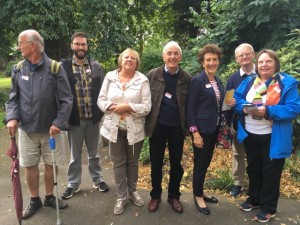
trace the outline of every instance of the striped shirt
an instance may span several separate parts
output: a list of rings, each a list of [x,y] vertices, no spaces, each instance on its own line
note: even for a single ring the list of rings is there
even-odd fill
[[[210,81],[211,84],[214,90],[217,100],[217,102],[218,106],[221,106],[220,105],[220,96],[221,98],[220,93],[220,92],[216,81]],[[220,117],[218,117],[217,124],[218,126],[220,118]],[[220,110],[220,107],[219,107],[218,107],[218,111]]]
[[[78,109],[80,118],[91,118],[93,117],[92,112],[92,97],[91,99],[92,93],[92,78],[91,69],[88,60],[85,60],[84,65],[80,66],[73,58],[72,63],[72,67],[73,73],[75,80],[75,88],[77,100]]]
[[[220,99],[220,93],[219,89],[217,85],[217,82],[215,81],[210,81],[211,84],[214,90],[218,103],[219,103]]]

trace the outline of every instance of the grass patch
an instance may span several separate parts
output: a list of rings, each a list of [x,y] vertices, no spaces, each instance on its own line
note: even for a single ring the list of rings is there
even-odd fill
[[[10,89],[11,85],[11,78],[9,77],[0,77],[0,90],[5,89]]]
[[[5,117],[5,112],[4,111],[0,111],[0,129],[4,128],[5,126],[6,125],[2,122],[4,117]]]

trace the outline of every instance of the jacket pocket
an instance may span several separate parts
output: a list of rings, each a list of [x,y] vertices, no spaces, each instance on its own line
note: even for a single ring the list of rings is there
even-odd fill
[[[144,132],[145,128],[145,118],[137,118],[133,119],[133,131],[135,134],[139,133]]]
[[[105,114],[103,118],[103,124],[102,126],[108,131],[110,131],[112,127],[112,115],[110,112],[109,114]]]
[[[186,104],[187,94],[187,90],[182,90],[181,92],[180,99],[180,103],[181,105],[185,105]]]

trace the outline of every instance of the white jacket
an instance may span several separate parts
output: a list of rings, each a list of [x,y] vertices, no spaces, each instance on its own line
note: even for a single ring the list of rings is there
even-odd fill
[[[122,86],[118,78],[118,70],[113,70],[115,71],[108,72],[104,80],[98,99],[97,103],[99,107],[104,113],[103,125],[100,130],[101,135],[107,139],[111,142],[117,142],[117,138],[120,118],[119,114],[112,112],[107,110],[112,103],[128,103],[134,112],[127,116],[126,117],[127,138],[130,146],[144,139],[145,137],[145,116],[150,113],[151,107],[151,94],[150,89],[149,82],[145,75],[137,71],[135,72],[134,76],[127,85],[126,91],[123,91]]]

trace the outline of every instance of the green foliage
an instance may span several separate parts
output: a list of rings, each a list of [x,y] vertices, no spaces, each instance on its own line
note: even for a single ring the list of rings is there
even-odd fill
[[[246,14],[247,23],[252,24],[252,30],[249,30],[251,37],[255,37],[256,47],[259,47],[254,49],[258,49],[266,47],[277,50],[282,46],[286,39],[285,35],[289,33],[293,29],[299,27],[300,19],[300,1],[296,0],[266,0],[262,1],[258,0],[244,0],[242,8]]]
[[[7,101],[9,97],[8,93],[6,93],[2,91],[0,91],[0,111],[4,111],[5,109],[5,104]]]
[[[14,65],[18,63],[18,61],[13,61],[15,60],[11,61],[7,64],[5,71],[5,76],[10,77],[11,75],[12,70]]]
[[[1,81],[0,84],[0,91],[6,91],[6,89],[8,93],[11,86],[11,78],[9,77],[1,77],[0,80]]]
[[[163,64],[162,55],[162,49],[154,48],[153,49],[149,49],[145,51],[141,58],[141,62],[140,71],[145,74],[146,74],[152,69],[158,67]]]
[[[292,155],[290,158],[285,161],[284,170],[286,170],[290,173],[292,178],[298,182],[300,182],[300,174],[299,159],[300,155]]]
[[[91,38],[90,42],[91,50],[91,56],[101,61],[105,61],[118,54],[126,48],[134,46],[134,42],[130,35],[126,18],[128,4],[127,0],[88,0],[81,1],[77,0],[73,1],[67,0],[54,1],[40,0],[28,0],[24,1],[8,0],[0,0],[1,7],[0,12],[0,19],[2,23],[0,26],[2,31],[0,36],[3,41],[10,40],[5,44],[10,47],[5,49],[5,54],[16,49],[17,37],[22,30],[29,29],[34,29],[40,32],[45,40],[45,50],[50,57],[58,60],[65,57],[69,54],[70,47],[69,43],[70,38],[74,31],[83,31],[89,34]],[[0,43],[0,51],[2,45]]]
[[[238,63],[234,60],[235,61],[230,62],[227,66],[225,71],[221,74],[220,73],[220,77],[224,83],[225,85],[227,81],[230,76],[237,71],[240,67]]]
[[[233,184],[231,173],[231,170],[227,169],[226,170],[222,169],[220,169],[214,173],[214,176],[209,178],[210,179],[206,179],[205,188],[210,189],[216,189],[229,190],[229,189]]]
[[[4,128],[5,127],[5,123],[4,125],[3,120],[5,117],[5,112],[0,110],[0,129]]]
[[[300,1],[296,0],[267,0],[263,1],[259,0],[254,1],[250,0],[226,0],[222,1],[216,0],[202,1],[201,13],[197,13],[194,9],[190,9],[195,17],[191,20],[196,26],[200,27],[198,37],[188,45],[187,49],[200,48],[206,44],[211,43],[217,43],[223,50],[224,56],[223,63],[227,64],[233,59],[233,49],[242,43],[249,43],[253,45],[254,49],[259,50],[266,47],[277,50],[283,45],[287,38],[285,35],[300,25]],[[220,67],[221,74],[224,68]]]
[[[6,126],[2,122],[5,117],[5,104],[7,101],[9,97],[9,96],[10,78],[2,78],[1,76],[0,81],[1,82],[0,89],[0,129]]]
[[[150,158],[149,143],[149,138],[145,138],[142,150],[141,151],[139,160],[143,165],[151,163],[150,162]]]
[[[197,57],[199,50],[199,46],[197,45],[197,41],[196,39],[192,39],[189,44],[189,49],[184,49],[183,52],[183,56],[182,60],[181,67],[188,72],[193,76],[197,74],[201,71],[201,66],[198,61],[198,57]],[[194,46],[196,47],[193,47]]]
[[[287,42],[287,44],[282,47],[278,52],[278,55],[280,59],[281,66],[281,70],[290,74],[300,81],[300,62],[299,58],[300,46],[300,29],[295,29],[286,37],[290,37],[290,38]]]

